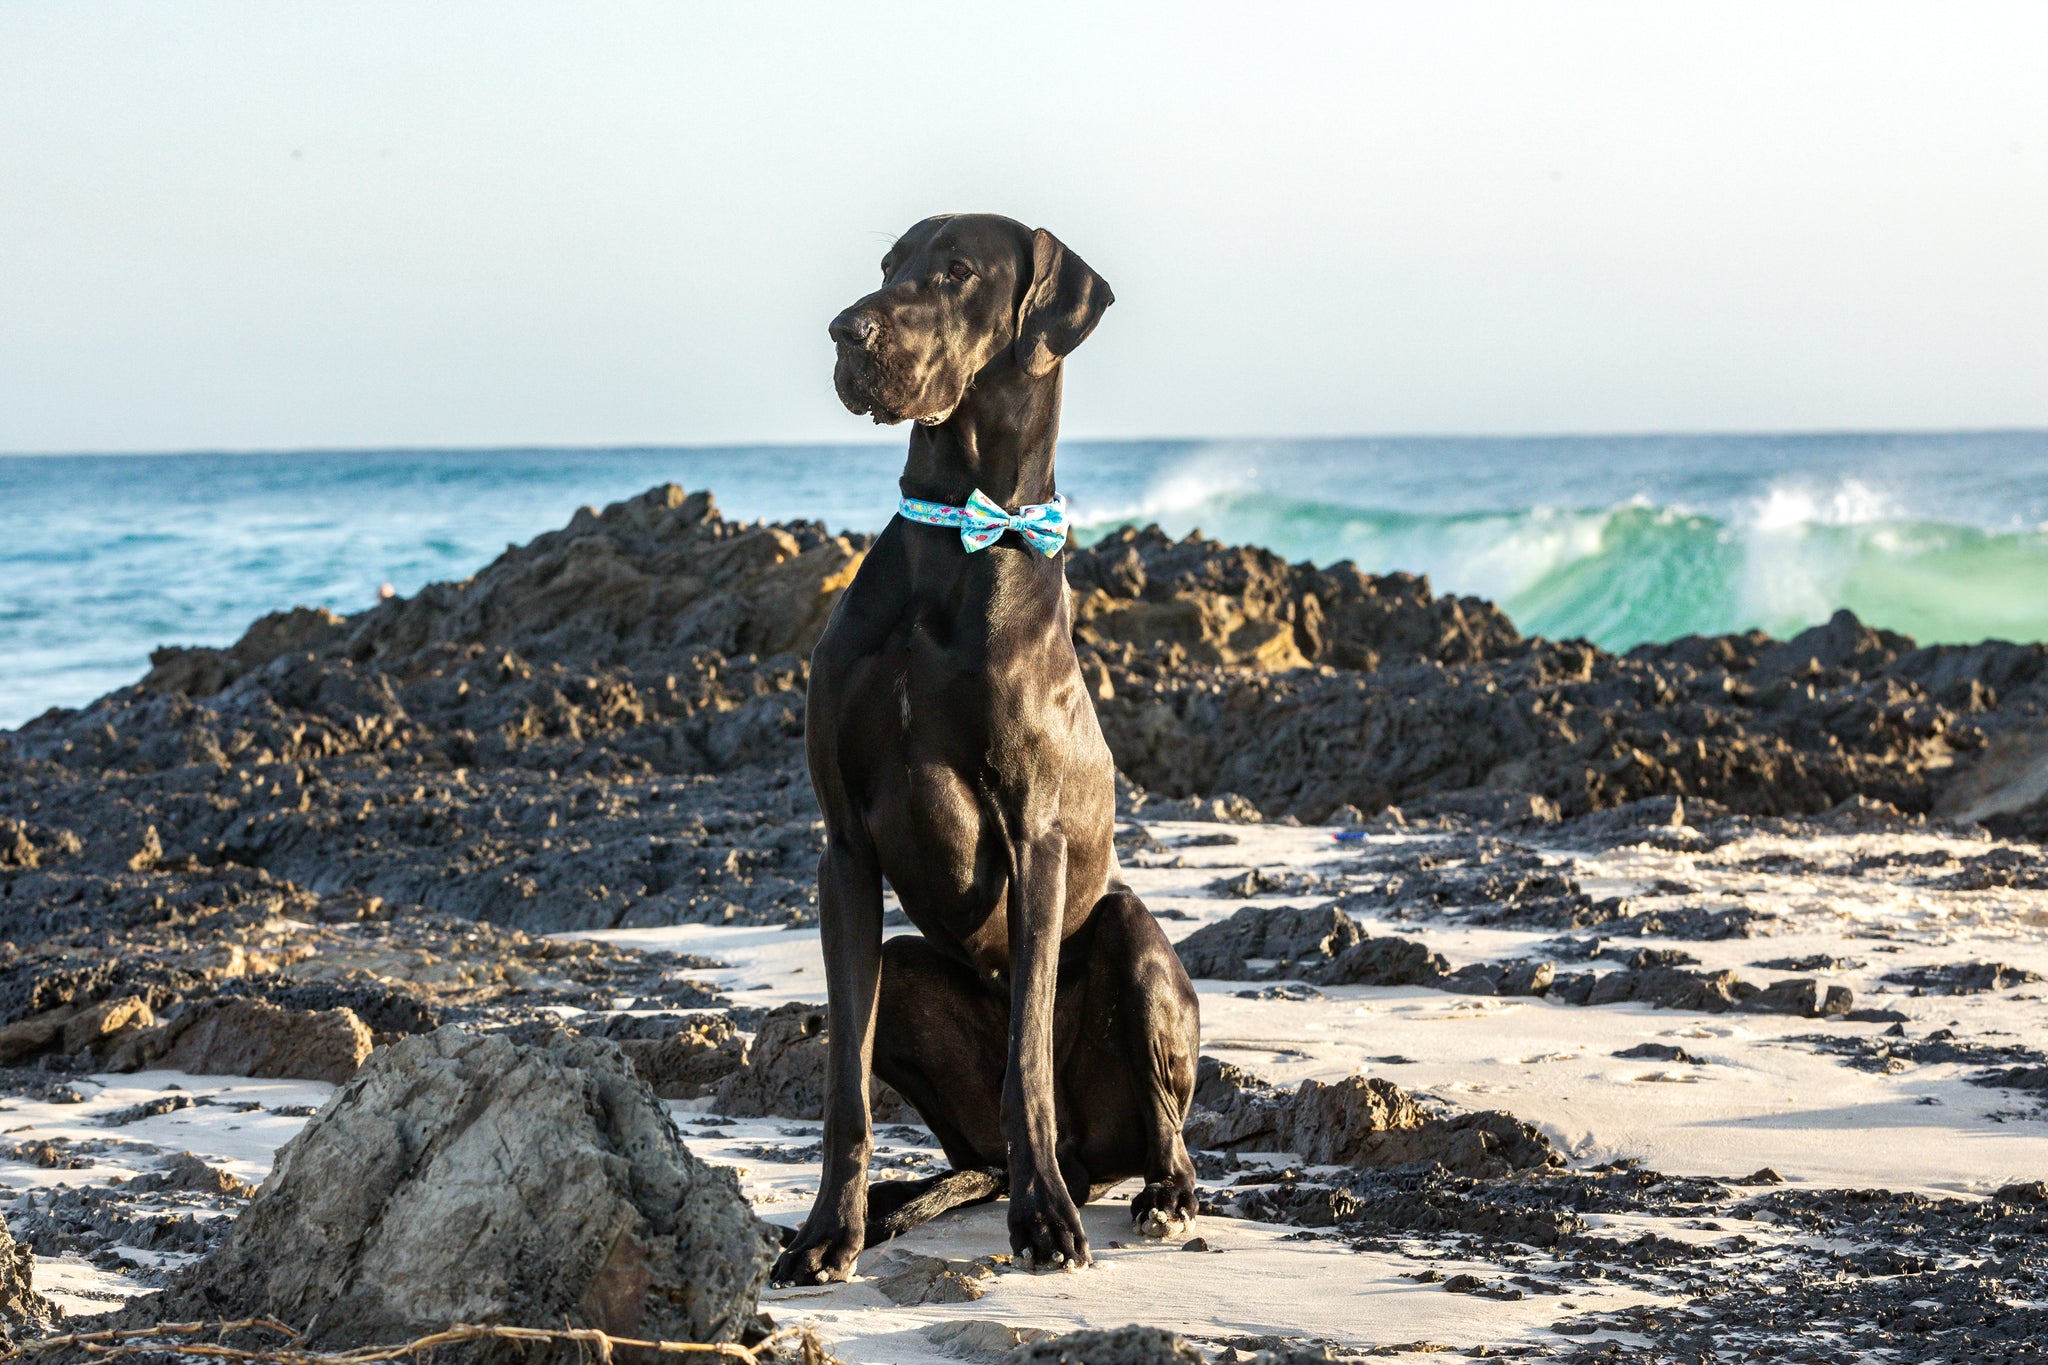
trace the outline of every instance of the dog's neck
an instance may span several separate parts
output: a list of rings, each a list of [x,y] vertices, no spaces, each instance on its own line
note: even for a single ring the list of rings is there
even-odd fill
[[[1057,493],[1054,467],[1061,398],[1061,366],[1042,378],[1030,376],[1013,364],[1005,364],[999,374],[982,373],[947,420],[934,426],[918,425],[911,434],[906,465],[898,486],[905,496],[959,507],[977,489],[1008,509],[1050,501]]]

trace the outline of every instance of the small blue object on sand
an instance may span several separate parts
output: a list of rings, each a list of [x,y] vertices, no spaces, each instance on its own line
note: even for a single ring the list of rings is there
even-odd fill
[[[1334,841],[1341,842],[1353,842],[1362,841],[1368,837],[1366,831],[1347,829],[1333,832],[1331,836]]]

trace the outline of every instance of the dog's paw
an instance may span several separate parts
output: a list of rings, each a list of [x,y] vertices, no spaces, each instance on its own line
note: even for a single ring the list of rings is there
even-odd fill
[[[769,1278],[770,1286],[776,1288],[803,1287],[848,1280],[852,1276],[862,1248],[858,1238],[851,1236],[808,1238],[800,1233],[797,1240],[777,1257]]]
[[[1165,1239],[1179,1236],[1194,1224],[1198,1207],[1197,1194],[1191,1182],[1185,1184],[1177,1182],[1151,1182],[1133,1199],[1131,1209],[1136,1231],[1147,1237]]]
[[[1137,1231],[1146,1238],[1165,1239],[1181,1236],[1192,1224],[1192,1219],[1173,1215],[1164,1209],[1155,1207],[1134,1218]]]
[[[1062,1187],[1044,1186],[1019,1195],[1013,1191],[1009,1221],[1012,1251],[1020,1264],[1035,1270],[1076,1270],[1092,1262],[1078,1211]]]

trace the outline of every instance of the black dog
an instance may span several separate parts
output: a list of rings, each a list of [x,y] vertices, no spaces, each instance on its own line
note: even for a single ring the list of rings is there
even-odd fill
[[[1132,1218],[1155,1236],[1184,1227],[1196,1210],[1194,1174],[1180,1134],[1194,1084],[1198,1002],[1176,955],[1139,898],[1115,878],[1113,765],[1077,663],[1063,553],[1047,556],[1012,529],[986,550],[969,553],[958,530],[896,517],[876,540],[812,655],[807,730],[808,763],[827,827],[818,892],[829,998],[829,1071],[822,1183],[810,1216],[773,1268],[779,1285],[848,1278],[863,1247],[945,1209],[1008,1190],[1011,1250],[1042,1267],[1090,1261],[1077,1206],[1121,1179],[1143,1177]],[[960,507],[977,489],[1007,509],[1052,501],[1062,359],[1087,337],[1113,298],[1105,282],[1050,234],[992,214],[930,218],[905,233],[882,261],[883,285],[834,319],[835,387],[848,409],[886,423],[915,420],[902,487],[905,496]],[[943,1147],[954,1174],[869,1188],[871,1069],[914,1104]],[[884,878],[921,934],[882,941]]]

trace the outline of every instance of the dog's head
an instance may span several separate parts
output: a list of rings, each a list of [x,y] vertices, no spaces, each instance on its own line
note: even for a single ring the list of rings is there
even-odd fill
[[[881,263],[883,285],[839,314],[828,329],[838,349],[833,383],[847,409],[886,424],[910,420],[934,426],[950,418],[978,377],[993,364],[1014,362],[1028,376],[1045,377],[1091,333],[1114,296],[1104,280],[1051,234],[994,214],[934,216],[909,229],[891,248]]]

